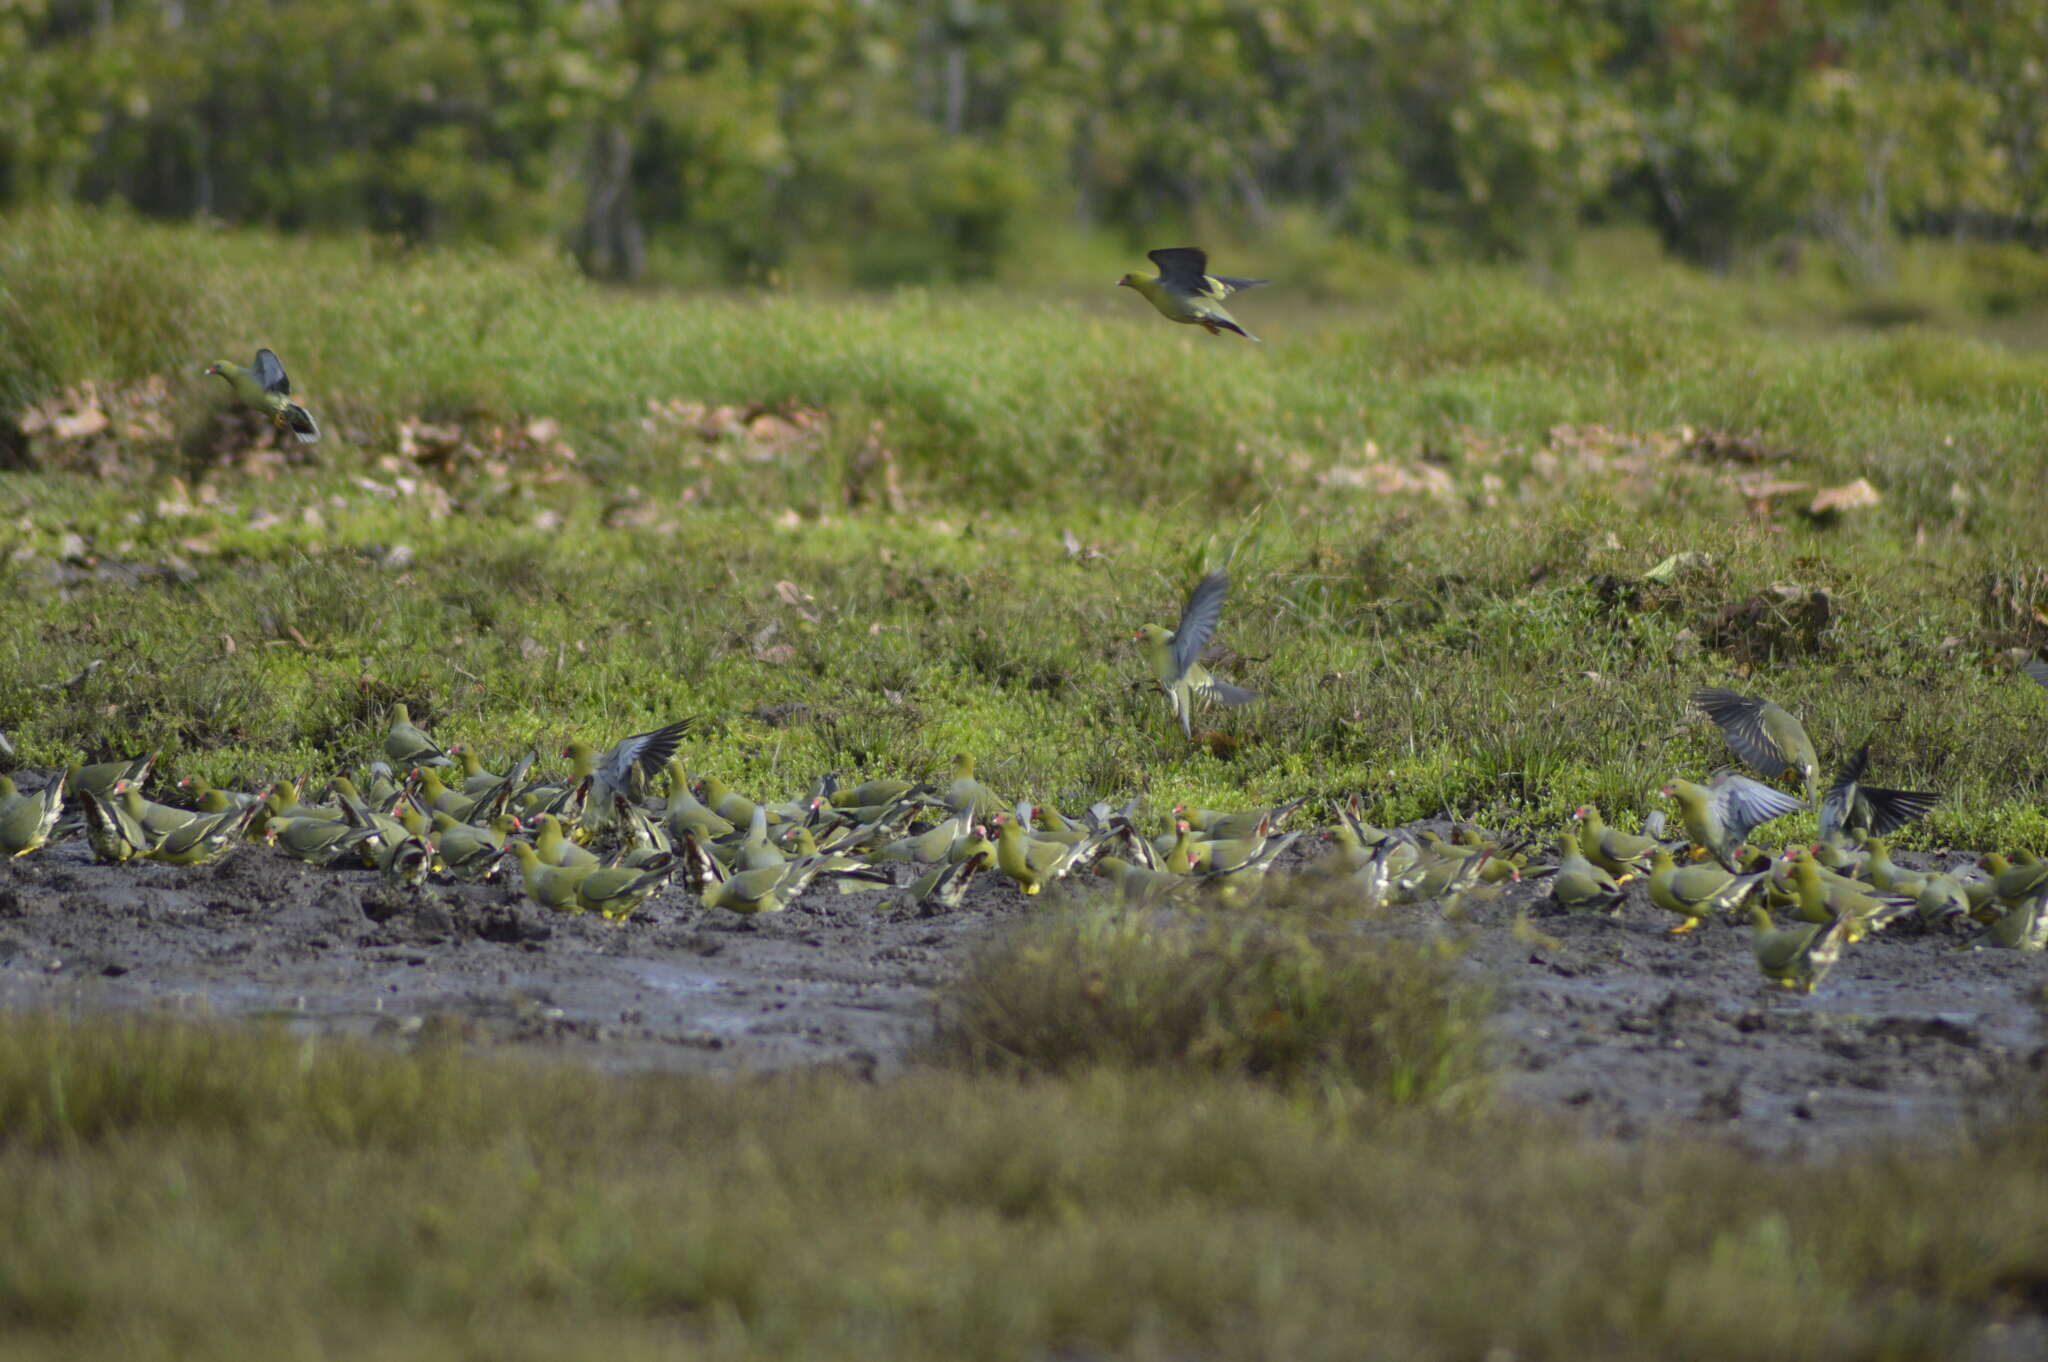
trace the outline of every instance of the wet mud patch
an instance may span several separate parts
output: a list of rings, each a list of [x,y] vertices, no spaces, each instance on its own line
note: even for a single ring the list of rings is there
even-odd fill
[[[162,1010],[184,1015],[271,1018],[311,1031],[394,1037],[451,1037],[476,1045],[516,1046],[610,1067],[740,1072],[840,1063],[864,1073],[892,1073],[930,1022],[933,997],[993,922],[1031,909],[1009,885],[985,876],[962,911],[929,918],[895,906],[879,887],[842,895],[826,884],[784,913],[750,918],[702,910],[680,889],[665,890],[629,923],[544,913],[525,903],[513,883],[393,889],[372,872],[314,869],[252,845],[210,868],[94,864],[74,841],[0,868],[0,1005],[11,1009]]]
[[[1495,1051],[1507,1097],[1573,1113],[1597,1133],[1629,1141],[1671,1129],[1718,1134],[1771,1153],[1806,1152],[1884,1138],[1935,1135],[1997,1111],[2009,1097],[2033,1089],[2047,1060],[2041,1015],[2048,956],[2007,950],[1957,950],[1958,937],[1908,924],[1850,946],[1815,994],[1791,993],[1764,980],[1754,964],[1748,930],[1717,922],[1684,936],[1667,935],[1677,918],[1652,906],[1639,880],[1618,918],[1544,916],[1546,888],[1525,884],[1470,910],[1465,937],[1470,963],[1496,987]],[[1511,930],[1518,912],[1538,931],[1521,936]]]
[[[665,889],[630,923],[541,913],[510,884],[393,889],[372,872],[317,870],[251,845],[213,867],[100,866],[74,841],[0,867],[0,1006],[15,1009],[150,1010],[182,1015],[273,1019],[304,1031],[385,1037],[400,1045],[441,1039],[612,1068],[737,1073],[826,1064],[877,1077],[896,1073],[932,1023],[936,994],[1002,924],[1045,910],[993,874],[978,879],[961,910],[923,917],[880,888],[816,885],[785,913],[748,918],[702,909],[682,889]],[[1542,882],[1518,884],[1448,921],[1437,905],[1403,907],[1358,929],[1448,935],[1496,997],[1493,1047],[1503,1099],[1568,1113],[1596,1135],[1629,1141],[1671,1130],[1713,1135],[1782,1154],[1949,1130],[1997,1104],[2048,1064],[2040,1019],[2048,957],[2011,951],[1957,951],[1949,935],[1880,935],[1850,948],[1816,995],[1786,994],[1757,974],[1745,931],[1718,924],[1675,939],[1638,882],[1618,919],[1548,915]]]

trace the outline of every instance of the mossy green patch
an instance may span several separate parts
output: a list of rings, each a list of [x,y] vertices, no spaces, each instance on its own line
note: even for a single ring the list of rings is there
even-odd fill
[[[0,639],[0,722],[30,763],[162,747],[166,770],[244,784],[366,760],[396,699],[449,741],[554,752],[571,732],[603,740],[690,713],[705,721],[688,763],[781,795],[825,769],[922,774],[971,749],[999,790],[1070,804],[1129,793],[1215,805],[1361,793],[1386,822],[1435,813],[1543,825],[1590,798],[1626,817],[1671,773],[1701,774],[1729,756],[1683,698],[1702,683],[1761,690],[1802,717],[1830,762],[1872,737],[1874,780],[1946,793],[1921,839],[2039,844],[2044,695],[2012,671],[2013,652],[2048,642],[2035,597],[2048,557],[2048,525],[2019,489],[2048,412],[2048,358],[1931,326],[1872,333],[1813,326],[1791,295],[1647,263],[1543,285],[1505,268],[1402,277],[1386,302],[1300,307],[1272,288],[1268,347],[1227,346],[1085,295],[1017,308],[976,290],[861,298],[628,295],[588,286],[559,264],[462,251],[381,258],[362,245],[141,225],[117,216],[57,213],[10,220],[0,301],[0,370],[14,414],[0,496],[13,624]],[[1228,562],[1234,583],[1217,638],[1238,654],[1222,670],[1262,701],[1199,717],[1240,740],[1227,758],[1181,744],[1129,638],[1139,622],[1167,622],[1201,571]],[[273,345],[329,434],[316,449],[275,451],[230,419],[203,363]],[[1862,479],[1876,502],[1815,513],[1815,495]],[[296,282],[288,298],[247,287],[252,256]]]

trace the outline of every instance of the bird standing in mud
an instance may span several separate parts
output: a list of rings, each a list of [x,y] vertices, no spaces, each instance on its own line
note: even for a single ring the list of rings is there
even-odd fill
[[[46,784],[40,792],[30,795],[17,793],[11,777],[0,776],[0,857],[22,856],[39,849],[46,844],[62,812],[68,773],[61,773]]]
[[[1653,837],[1627,833],[1606,825],[1598,808],[1589,804],[1576,810],[1572,818],[1582,826],[1579,838],[1581,851],[1593,864],[1624,882],[1630,875],[1649,870],[1652,857],[1661,844]]]
[[[1213,336],[1225,329],[1257,343],[1258,339],[1242,327],[1223,305],[1223,300],[1236,292],[1262,285],[1266,280],[1207,275],[1205,251],[1194,247],[1161,248],[1147,253],[1160,272],[1156,278],[1128,272],[1118,281],[1118,286],[1133,288],[1169,320],[1203,327]]]
[[[1810,993],[1814,991],[1838,958],[1845,940],[1846,920],[1837,918],[1826,923],[1779,929],[1764,905],[1752,903],[1748,910],[1752,932],[1752,953],[1763,976],[1785,988]]]
[[[1737,875],[1710,865],[1679,866],[1668,851],[1660,846],[1655,853],[1648,887],[1652,903],[1686,919],[1668,932],[1672,935],[1683,935],[1700,928],[1715,912],[1733,908],[1744,901],[1768,876],[1763,872]]]
[[[1739,868],[1745,839],[1757,826],[1806,807],[1801,801],[1731,771],[1721,771],[1705,785],[1677,778],[1662,786],[1662,793],[1678,801],[1683,825],[1693,842],[1714,856],[1724,869],[1734,874]]]
[[[319,427],[305,407],[291,399],[291,382],[275,353],[266,348],[257,350],[252,367],[247,368],[222,359],[206,367],[205,374],[224,377],[236,398],[246,406],[269,418],[277,429],[290,431],[301,444],[317,443],[321,437]]]
[[[1552,880],[1552,899],[1569,913],[1614,912],[1622,906],[1626,895],[1611,875],[1584,855],[1576,832],[1568,828],[1560,834],[1561,858]]]
[[[1146,643],[1159,687],[1166,694],[1186,737],[1193,738],[1191,714],[1193,697],[1198,694],[1230,705],[1243,705],[1257,698],[1255,693],[1214,678],[1197,660],[1218,623],[1229,584],[1227,573],[1219,570],[1203,578],[1190,593],[1176,628],[1171,631],[1155,624],[1142,625],[1133,638]]]
[[[412,722],[408,708],[404,703],[393,703],[390,724],[382,749],[392,762],[401,769],[449,766],[454,764],[453,759],[429,736]]]

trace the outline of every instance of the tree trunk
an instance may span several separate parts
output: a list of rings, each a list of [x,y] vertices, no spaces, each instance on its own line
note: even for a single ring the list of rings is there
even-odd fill
[[[595,278],[631,282],[643,277],[646,262],[644,235],[633,209],[631,138],[623,122],[608,118],[594,127],[586,172],[586,208],[573,248],[583,272]]]

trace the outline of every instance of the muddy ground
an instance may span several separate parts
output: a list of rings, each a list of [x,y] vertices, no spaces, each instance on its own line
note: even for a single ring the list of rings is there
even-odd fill
[[[702,910],[679,888],[663,892],[630,924],[545,914],[522,903],[512,884],[392,891],[371,872],[316,870],[252,844],[214,867],[98,866],[80,838],[0,866],[0,1007],[155,1010],[188,1015],[271,1017],[310,1029],[406,1039],[428,1033],[609,1066],[737,1073],[801,1065],[835,1065],[883,1077],[899,1068],[930,1023],[936,991],[1000,925],[1044,909],[995,875],[982,876],[961,911],[922,917],[872,886],[851,894],[816,885],[786,913],[749,918]],[[1449,924],[1434,905],[1396,910],[1396,930],[1448,931],[1468,941],[1467,963],[1497,989],[1496,1047],[1508,1098],[1574,1114],[1595,1132],[1628,1140],[1673,1124],[1783,1153],[1952,1128],[2048,1063],[2040,1017],[2048,956],[1996,950],[1954,951],[1955,937],[1907,929],[1854,946],[1812,997],[1769,989],[1753,967],[1746,932],[1718,924],[1677,939],[1638,883],[1620,919],[1544,916],[1541,884],[1522,884]],[[1523,909],[1537,932],[1511,930]]]

